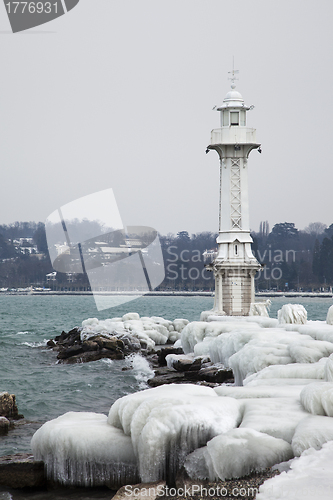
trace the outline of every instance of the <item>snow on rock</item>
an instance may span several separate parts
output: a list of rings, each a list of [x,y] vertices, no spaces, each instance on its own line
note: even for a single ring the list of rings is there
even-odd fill
[[[318,415],[325,415],[333,417],[333,382],[318,382],[307,385],[302,391],[300,395],[300,399],[303,406],[307,411],[313,414]]]
[[[302,407],[298,400],[291,398],[276,398],[264,399],[252,399],[243,401],[244,409],[244,413],[240,428],[250,428],[284,440],[291,443],[295,430],[300,421],[305,418],[308,414]]]
[[[141,344],[149,349],[153,349],[156,344],[165,344],[168,342],[174,343],[180,338],[180,334],[183,328],[188,324],[188,320],[184,319],[176,319],[172,321],[159,317],[140,317],[138,313],[127,313],[121,318],[114,318],[102,320],[95,318],[90,318],[82,322],[81,340],[84,341],[97,335],[110,336],[117,336],[121,338],[124,335],[129,334],[141,341]]]
[[[170,354],[165,357],[168,369],[175,369],[174,367],[174,363],[175,365],[180,361],[189,362],[187,363],[192,364],[195,358],[194,353],[185,355]]]
[[[305,324],[307,321],[307,312],[303,305],[299,304],[284,304],[278,312],[278,319],[279,323],[284,324]]]
[[[333,418],[325,416],[309,415],[300,422],[296,428],[292,441],[292,448],[295,456],[300,456],[306,449],[313,448],[317,450],[321,449],[324,443],[333,440]]]
[[[327,316],[326,319],[326,323],[330,325],[333,325],[333,304],[328,310]]]
[[[256,496],[256,500],[280,500],[283,498],[295,500],[310,500],[316,498],[323,500],[332,500],[333,496],[332,471],[333,469],[333,442],[331,441],[323,445],[322,449],[318,451],[312,448],[305,451],[301,456],[291,461],[291,470],[282,473],[264,482],[260,487],[259,492]]]
[[[121,429],[126,435],[130,436],[139,465],[140,481],[149,482],[165,478],[169,480],[174,480],[176,472],[183,463],[187,454],[204,445],[215,436],[238,426],[241,419],[241,404],[233,398],[219,398],[213,389],[207,387],[188,384],[180,385],[175,385],[162,386],[126,396],[116,401],[111,408],[108,419],[109,424]]]
[[[279,462],[290,459],[293,455],[290,444],[285,441],[254,430],[245,429],[234,429],[222,435],[217,436],[208,442],[206,447],[198,449],[189,455],[185,462],[185,468],[187,472],[192,479],[208,479],[212,481],[242,477],[249,474],[254,471],[259,472]]]
[[[137,462],[134,453],[131,439],[118,428],[108,425],[106,416],[102,414],[82,412],[83,413],[69,412],[55,419],[45,423],[34,435],[31,442],[32,451],[36,460],[43,460],[45,464],[48,478],[58,481],[67,485],[94,486],[109,484],[115,486],[138,480]]]

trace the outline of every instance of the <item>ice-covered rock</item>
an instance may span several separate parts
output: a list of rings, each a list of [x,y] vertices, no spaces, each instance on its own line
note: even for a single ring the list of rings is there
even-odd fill
[[[300,399],[303,406],[307,411],[315,415],[325,415],[333,417],[333,382],[315,382],[304,387],[300,395]]]
[[[330,325],[333,325],[333,304],[328,310],[327,316],[326,319],[326,323]]]
[[[167,366],[169,369],[173,369],[177,371],[199,370],[203,361],[208,359],[203,357],[197,357],[193,354],[186,354],[188,355],[180,354],[168,354],[165,359],[166,359]]]
[[[176,319],[172,321],[156,316],[150,317],[140,317],[138,313],[127,313],[121,318],[113,318],[102,320],[95,318],[89,318],[83,321],[80,335],[81,341],[86,341],[97,335],[102,335],[105,337],[115,336],[119,338],[123,335],[129,334],[142,342],[147,349],[153,349],[156,344],[174,343],[180,338],[180,334],[184,327],[188,324],[188,320],[184,319]]]
[[[278,319],[279,323],[284,324],[305,324],[307,321],[307,312],[303,305],[299,304],[284,304],[278,312]]]
[[[241,428],[243,429],[234,429],[209,441],[206,446],[195,451],[188,456],[184,464],[187,472],[192,479],[208,479],[212,481],[242,477],[251,473],[262,471],[276,463],[290,459],[293,455],[290,444],[285,441],[251,429]]]
[[[251,383],[245,386],[240,386],[222,385],[214,388],[214,389],[218,396],[225,396],[232,397],[236,399],[251,399],[274,398],[287,398],[299,399],[300,393],[303,389],[305,385],[299,385],[304,380],[298,381],[298,384],[291,384],[285,385],[286,380],[276,379],[270,379],[268,380],[260,380],[261,384],[256,384],[252,385]],[[275,382],[271,385],[272,380]],[[312,383],[312,380],[308,381]]]
[[[259,492],[256,496],[256,500],[281,500],[281,498],[300,500],[318,498],[321,500],[332,500],[332,481],[333,459],[333,442],[331,441],[323,445],[322,449],[318,451],[313,448],[307,450],[298,458],[293,459],[290,464],[291,470],[280,474],[264,482],[260,487]]]
[[[142,481],[147,482],[163,479],[174,480],[175,474],[184,461],[187,454],[204,445],[215,436],[238,426],[241,419],[240,403],[232,398],[219,398],[212,388],[184,384],[163,386],[126,396],[116,401],[111,408],[108,419],[109,424],[121,429],[126,435],[130,436],[139,465],[140,476]]]
[[[282,383],[284,383],[286,379],[324,379],[325,366],[328,359],[324,358],[315,363],[293,363],[285,365],[271,365],[263,369],[259,372],[251,375],[244,379],[244,386],[255,380],[264,379],[283,379]]]
[[[43,460],[45,464],[48,478],[67,485],[88,486],[108,485],[114,487],[139,481],[137,462],[130,437],[125,435],[121,430],[108,424],[106,416],[102,414],[69,412],[55,419],[45,423],[34,435],[31,442],[32,451],[36,460]]]
[[[231,321],[211,322],[193,322],[188,324],[183,330],[181,334],[181,340],[183,349],[186,354],[193,352],[195,345],[207,338],[212,338],[220,336],[222,334],[232,332],[233,336],[238,331],[243,333],[253,331],[260,329],[257,324],[243,321],[238,321],[238,322],[230,320]],[[247,339],[243,342],[246,343]]]
[[[333,355],[330,355],[327,360],[325,364],[324,373],[324,377],[325,381],[332,382],[333,382]]]
[[[300,421],[307,416],[307,412],[303,409],[299,401],[293,398],[283,398],[258,399],[250,399],[243,402],[244,413],[240,428],[250,428],[264,433],[291,443],[295,430]]]
[[[305,324],[288,324],[280,325],[287,331],[296,331],[303,335],[307,335],[311,337],[316,340],[320,340],[327,341],[333,343],[333,325],[330,325],[323,321],[309,321]]]
[[[323,358],[333,354],[333,328],[321,322],[311,322],[305,325],[285,323],[276,328],[277,320],[271,324],[271,318],[252,316],[245,319],[237,318],[220,317],[218,321],[198,322],[189,323],[183,330],[181,336],[181,343],[186,355],[194,352],[195,356],[208,355],[214,363],[223,363],[224,366],[233,370],[236,384],[241,385],[244,379],[251,375],[261,371],[271,365],[305,364],[304,363],[314,364]],[[292,309],[295,320],[298,312],[301,317],[300,311]],[[310,376],[298,376],[298,378],[314,378]]]
[[[122,317],[122,321],[125,322],[129,320],[140,320],[140,317],[138,313],[127,313]]]
[[[333,440],[333,419],[326,416],[310,415],[303,419],[302,419],[296,428],[292,441],[292,448],[295,456],[300,456],[306,449],[313,448],[318,450],[322,448],[323,444]]]
[[[271,301],[268,299],[265,301],[261,302],[257,302],[251,303],[250,307],[249,316],[260,316],[269,317],[268,311],[271,305]]]

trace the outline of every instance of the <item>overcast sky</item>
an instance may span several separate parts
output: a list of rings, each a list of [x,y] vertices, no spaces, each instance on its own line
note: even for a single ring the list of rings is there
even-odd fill
[[[331,149],[333,126],[333,75],[332,62],[333,40],[333,0],[229,0],[82,0],[72,11],[52,22],[22,33],[11,33],[4,5],[0,5],[0,49],[1,67],[0,90],[0,223],[31,220],[42,221],[57,208],[80,197],[111,187],[114,192],[124,224],[152,226],[162,233],[218,231],[219,161],[215,151],[205,154],[211,129],[219,127],[219,113],[211,109],[221,104],[230,87],[228,76],[234,55],[236,68],[240,71],[237,86],[247,104],[256,106],[248,115],[248,125],[257,129],[257,139],[262,145],[262,155],[253,150],[249,159],[250,221],[252,230],[258,230],[260,220],[268,220],[271,227],[278,222],[294,222],[300,230],[312,222],[332,223],[333,158]]]

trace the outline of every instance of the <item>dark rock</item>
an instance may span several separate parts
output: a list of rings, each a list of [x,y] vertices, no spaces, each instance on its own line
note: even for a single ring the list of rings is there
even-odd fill
[[[177,348],[171,347],[164,347],[159,351],[157,352],[158,356],[158,361],[160,366],[166,366],[167,364],[165,359],[168,354],[184,354],[184,352],[182,348],[181,347]]]
[[[59,344],[70,346],[74,344],[76,342],[80,342],[80,336],[81,330],[78,328],[74,328],[67,333],[63,331],[60,336],[56,336],[54,340]]]
[[[228,380],[233,379],[233,374],[232,370],[224,368],[213,366],[202,368],[196,373],[188,373],[187,376],[188,379],[192,379],[198,381],[203,381],[220,384]]]
[[[115,338],[105,339],[103,343],[103,348],[111,350],[116,350],[119,346],[118,339]],[[124,344],[122,343],[121,343],[122,345]]]
[[[18,454],[14,455],[0,457],[0,485],[3,486],[13,488],[39,488],[46,485],[46,480],[44,476],[44,465],[42,461],[34,461],[33,455],[25,454]]]
[[[179,383],[183,383],[186,381],[184,375],[184,374],[185,373],[172,371],[168,369],[167,373],[163,374],[155,374],[154,378],[148,380],[147,383],[150,387],[155,387],[160,386],[166,384]]]
[[[7,392],[2,392],[4,393],[0,393],[0,416],[3,416],[12,419],[16,420],[22,418],[24,417],[18,413],[18,409],[16,403],[15,395],[11,395]]]
[[[124,359],[124,354],[121,350],[117,348],[114,352],[108,349],[101,349],[97,351],[91,351],[83,352],[79,354],[63,359],[59,359],[59,363],[66,364],[73,364],[94,361],[105,358],[116,360]]]
[[[95,351],[99,350],[99,346],[96,342],[89,340],[82,342],[82,348],[84,352],[89,351]]]
[[[78,354],[83,353],[83,350],[82,345],[76,344],[77,345],[72,345],[63,349],[58,353],[57,358],[60,359],[65,359],[74,356]]]
[[[121,348],[125,347],[123,341],[114,336],[112,337],[104,337],[103,335],[99,335],[95,337],[91,337],[89,340],[95,342],[100,348],[104,348],[112,350],[114,350],[117,348]]]
[[[143,339],[139,339],[141,349],[147,350],[148,349],[148,345],[146,341]]]
[[[47,346],[51,348],[57,347],[56,346],[56,342],[55,344],[54,340],[50,339],[51,340],[47,341]]]
[[[124,350],[126,354],[138,351],[140,351],[141,347],[140,341],[135,337],[131,335],[126,333],[119,336],[119,340],[121,340],[122,341],[124,346]]]
[[[175,371],[166,367],[160,367],[155,370],[155,376],[147,382],[150,387],[156,387],[164,384],[179,383],[193,383],[201,385],[206,385],[212,387],[227,381],[229,382],[233,382],[233,374],[231,370],[217,366],[209,365],[206,362],[205,366],[198,371]]]
[[[3,435],[7,434],[10,427],[10,422],[6,417],[2,416],[0,418],[0,436]]]
[[[202,361],[200,358],[194,359],[195,360],[183,358],[184,359],[180,358],[178,359],[173,361],[172,366],[175,370],[180,372],[195,371],[199,371],[201,367]]]

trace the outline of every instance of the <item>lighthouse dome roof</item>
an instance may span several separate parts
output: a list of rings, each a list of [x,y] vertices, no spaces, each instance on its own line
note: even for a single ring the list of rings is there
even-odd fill
[[[224,102],[229,101],[235,101],[244,102],[241,93],[234,89],[231,89],[226,95],[224,99]]]
[[[222,106],[217,109],[221,110],[225,108],[231,108],[229,107],[236,108],[245,108],[246,109],[242,95],[233,87],[232,88],[226,95],[223,101],[223,102]]]

